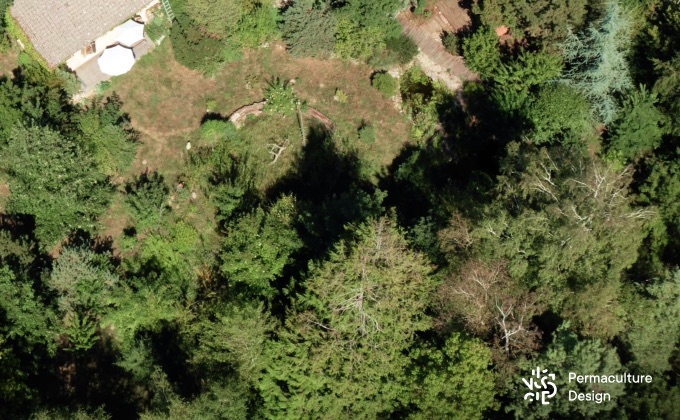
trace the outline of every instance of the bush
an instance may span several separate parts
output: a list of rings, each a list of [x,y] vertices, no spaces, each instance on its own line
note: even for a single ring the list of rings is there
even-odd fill
[[[286,115],[292,115],[295,111],[295,105],[297,101],[297,97],[293,91],[291,86],[288,82],[284,81],[277,77],[268,82],[268,86],[266,89],[265,94],[266,104],[263,111],[270,113],[278,113]]]
[[[431,13],[431,11],[427,8],[428,6],[428,1],[426,0],[418,0],[417,3],[416,7],[414,8],[413,13],[419,16],[430,17]]]
[[[145,172],[126,185],[125,189],[126,193],[125,201],[137,223],[139,230],[159,224],[163,213],[169,210],[168,199],[169,189],[164,180],[163,176],[156,172],[151,173]]]
[[[371,80],[371,85],[387,97],[391,97],[396,95],[398,91],[398,80],[393,77],[387,72],[380,72],[374,74]]]
[[[376,132],[373,126],[366,123],[363,123],[358,132],[359,138],[360,141],[365,144],[371,144],[375,143],[376,139]]]
[[[236,128],[233,123],[223,120],[207,120],[201,125],[200,138],[208,145],[213,145],[221,140],[235,136]]]
[[[394,36],[390,37],[385,40],[385,49],[377,56],[370,60],[369,64],[376,66],[390,66],[395,64],[400,65],[404,65],[412,61],[419,51],[417,45],[408,37],[403,34],[399,34]]]
[[[98,95],[102,95],[112,87],[112,83],[111,82],[107,80],[108,81],[103,81],[96,85],[95,90],[96,94]]]
[[[349,97],[348,96],[344,91],[339,88],[337,88],[335,92],[335,94],[334,99],[339,102],[344,104],[348,102]]]
[[[442,43],[447,52],[455,56],[460,56],[462,52],[458,37],[456,34],[449,32],[444,32],[441,37]]]
[[[146,25],[145,29],[146,33],[153,42],[157,44],[165,37],[170,34],[171,23],[162,9],[158,9],[153,19]]]

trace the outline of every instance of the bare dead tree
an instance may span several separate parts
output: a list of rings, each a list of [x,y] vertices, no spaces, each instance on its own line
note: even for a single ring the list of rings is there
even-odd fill
[[[522,352],[535,348],[539,334],[538,330],[532,323],[532,317],[541,311],[542,306],[537,295],[526,291],[517,286],[509,276],[505,263],[499,262],[487,263],[477,259],[472,259],[467,262],[456,276],[450,278],[439,288],[438,299],[440,314],[437,325],[441,328],[446,323],[461,317],[467,328],[476,334],[486,338],[491,338],[497,342],[507,357],[512,353]]]
[[[272,156],[272,160],[269,165],[274,165],[285,150],[286,150],[290,143],[288,139],[286,139],[280,143],[271,143],[267,145],[269,152]]]

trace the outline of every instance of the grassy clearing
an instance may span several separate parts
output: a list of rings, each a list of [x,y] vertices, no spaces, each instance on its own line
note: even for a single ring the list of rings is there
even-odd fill
[[[201,120],[207,110],[208,100],[216,106],[211,111],[227,116],[242,106],[262,99],[266,81],[274,77],[295,81],[294,89],[299,97],[331,118],[341,136],[354,140],[362,123],[366,122],[376,127],[377,141],[369,145],[357,141],[356,146],[361,154],[382,165],[389,164],[408,139],[409,121],[394,107],[392,102],[370,86],[371,67],[334,60],[295,59],[279,48],[249,51],[242,60],[228,65],[213,79],[204,78],[201,74],[185,68],[174,60],[170,45],[166,42],[150,55],[144,56],[130,73],[113,81],[112,88],[123,97],[125,111],[131,115],[135,127],[143,133],[144,146],[140,152],[139,160],[147,160],[151,167],[175,166],[181,154],[176,152],[195,136],[191,133],[200,127]],[[348,95],[348,103],[341,103],[333,99],[337,87]]]
[[[334,60],[294,59],[279,46],[247,52],[242,60],[228,65],[212,79],[178,64],[173,57],[170,42],[165,42],[153,52],[143,57],[128,74],[112,79],[112,91],[118,92],[124,102],[123,110],[131,116],[133,125],[141,134],[138,155],[128,174],[122,174],[127,179],[148,169],[162,172],[172,189],[176,187],[180,176],[185,171],[186,145],[189,140],[195,148],[201,146],[199,131],[201,122],[208,112],[226,117],[242,106],[262,100],[267,81],[275,77],[293,81],[296,94],[304,101],[329,117],[334,123],[337,137],[357,151],[367,170],[367,175],[375,177],[390,163],[409,139],[410,123],[394,106],[392,101],[370,86],[371,67]],[[264,189],[287,171],[301,147],[299,128],[295,119],[263,115],[246,123],[241,130],[249,142],[252,156],[265,162],[266,171],[260,176],[260,188]],[[199,195],[196,200],[175,200],[177,217],[186,217],[202,234],[211,231],[213,210],[206,198]],[[105,231],[115,238],[122,233],[121,220],[126,220],[126,208],[115,203],[102,219]],[[269,153],[268,144],[281,142],[290,138],[290,145],[275,164],[269,166],[272,157]],[[358,139],[359,127],[367,124],[375,127],[375,142],[363,142]],[[346,93],[348,99],[344,104],[333,99],[338,88]]]

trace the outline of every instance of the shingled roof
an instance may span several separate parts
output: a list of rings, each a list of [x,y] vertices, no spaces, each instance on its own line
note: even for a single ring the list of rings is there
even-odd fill
[[[145,7],[152,0],[15,0],[12,9],[12,15],[18,22],[37,50],[47,61],[50,66],[55,66],[67,59],[76,52],[123,21],[129,18]]]

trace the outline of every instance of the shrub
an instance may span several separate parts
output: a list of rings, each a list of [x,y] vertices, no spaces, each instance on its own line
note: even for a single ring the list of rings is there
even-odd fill
[[[349,97],[348,96],[344,91],[339,88],[337,88],[335,92],[335,94],[334,99],[339,102],[344,104],[348,102]]]
[[[380,72],[374,74],[371,80],[371,85],[387,97],[391,97],[397,94],[398,90],[398,80],[393,77],[387,72]]]
[[[201,139],[208,145],[212,145],[226,138],[230,138],[236,136],[236,128],[233,123],[223,120],[207,120],[202,124],[200,133]]]
[[[159,224],[164,212],[168,211],[169,207],[167,203],[168,199],[169,189],[164,180],[163,176],[156,172],[151,173],[145,172],[126,185],[125,189],[126,193],[125,201],[137,223],[137,227],[141,229]]]
[[[428,1],[426,0],[418,0],[417,3],[416,7],[414,8],[413,13],[419,16],[430,17],[431,13],[431,11],[427,8],[428,6]]]
[[[96,85],[95,91],[97,95],[102,95],[112,87],[112,83],[109,81],[103,81]]]
[[[208,98],[206,101],[206,108],[207,112],[213,112],[217,109],[218,105],[218,102],[213,98]]]
[[[297,97],[294,93],[290,84],[277,77],[271,80],[268,84],[265,94],[266,104],[263,111],[270,113],[280,113],[286,115],[292,115],[295,111],[295,105],[297,101]]]
[[[359,138],[360,141],[365,144],[371,144],[375,143],[376,139],[376,132],[373,126],[366,123],[363,123],[358,132]]]
[[[456,34],[449,32],[444,32],[441,37],[442,43],[447,52],[455,56],[460,56],[462,52],[458,37]]]

